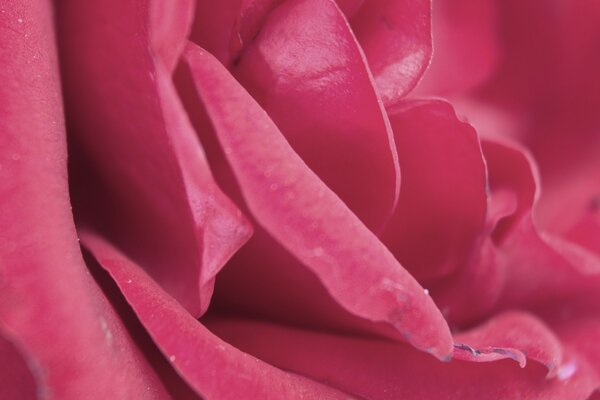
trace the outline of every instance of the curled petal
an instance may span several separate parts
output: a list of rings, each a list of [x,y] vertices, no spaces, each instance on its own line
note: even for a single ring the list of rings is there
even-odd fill
[[[434,48],[431,64],[425,73],[415,92],[420,94],[437,95],[457,95],[474,89],[486,82],[490,77],[496,65],[499,53],[499,47],[497,35],[498,3],[493,0],[437,0],[432,2],[432,29]]]
[[[152,399],[170,399],[169,390],[145,357],[145,353],[123,325],[87,270],[81,255],[71,211],[67,178],[67,152],[51,4],[45,1],[27,2],[16,1],[3,4],[0,16],[0,83],[0,197],[2,204],[0,215],[0,332],[3,350],[2,370],[8,366],[13,374],[23,373],[22,364],[7,352],[5,339],[10,341],[30,370],[36,383],[28,387],[9,387],[16,390],[33,389],[37,397],[55,400],[76,400],[84,398],[136,398],[142,392]]]
[[[577,363],[578,368],[559,378],[547,379],[545,368],[537,363],[530,363],[522,369],[511,360],[503,360],[486,363],[453,360],[449,363],[442,363],[401,343],[365,338],[356,338],[316,332],[252,321],[219,318],[204,320],[210,329],[230,343],[275,365],[328,383],[350,393],[370,399],[391,399],[465,400],[486,398],[501,399],[519,398],[545,400],[586,400],[597,386],[597,381],[593,367],[577,352],[565,347],[563,351],[571,356],[570,361]]]
[[[349,207],[371,229],[377,231],[389,217],[397,201],[400,179],[400,174],[392,131],[376,91],[372,77],[356,41],[343,16],[332,0],[292,0],[284,3],[271,12],[253,42],[247,45],[233,71],[237,78],[269,115],[301,158]]]
[[[82,232],[82,241],[95,257],[98,262],[111,276],[149,334],[173,367],[199,395],[207,398],[224,399],[237,399],[244,397],[266,399],[296,398],[317,399],[340,399],[348,397],[341,392],[305,378],[284,372],[240,351],[216,337],[188,313],[171,297],[160,288],[145,272],[107,242],[90,232]]]
[[[403,180],[398,206],[381,238],[400,261],[417,279],[422,280],[446,276],[466,264],[485,227],[487,202],[486,185],[486,170],[477,134],[471,126],[458,120],[451,105],[441,100],[401,102],[389,110],[403,176]]]
[[[57,4],[67,115],[75,157],[71,160],[74,177],[72,188],[79,225],[93,225],[116,240],[119,246],[146,268],[153,277],[195,315],[201,315],[206,309],[211,296],[215,275],[228,259],[249,237],[251,229],[239,211],[220,191],[213,179],[202,149],[181,105],[170,80],[170,70],[176,61],[191,18],[189,2],[163,3],[113,1],[100,3],[94,2],[63,1]],[[169,17],[158,20],[156,13],[162,10]]]
[[[214,58],[199,48],[189,45],[185,55],[192,72],[199,95],[204,103],[224,152],[234,172],[246,202],[258,222],[282,245],[307,267],[316,274],[332,296],[348,311],[367,320],[389,324],[405,335],[412,344],[441,358],[449,356],[452,344],[448,327],[432,300],[380,242],[340,200],[302,161],[285,140],[275,125],[266,114]]]
[[[365,53],[370,67],[373,72],[377,86],[386,107],[394,104],[413,88],[421,78],[430,61],[432,52],[431,33],[431,2],[427,0],[374,0],[359,2],[347,0],[340,2],[347,16],[361,46]]]
[[[521,367],[525,367],[526,358],[539,362],[547,368],[549,377],[553,377],[562,363],[562,349],[560,341],[543,322],[531,314],[520,312],[506,312],[492,318],[484,324],[465,332],[455,335],[455,341],[461,344],[455,347],[460,351],[455,351],[455,357],[475,361],[493,361],[505,358],[511,358],[518,362]]]

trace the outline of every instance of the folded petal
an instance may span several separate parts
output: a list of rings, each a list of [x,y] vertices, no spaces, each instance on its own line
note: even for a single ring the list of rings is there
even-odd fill
[[[427,0],[375,0],[359,2],[346,0],[339,2],[346,14],[354,32],[367,58],[370,67],[373,72],[378,90],[386,107],[392,105],[399,100],[417,84],[429,64],[432,52],[431,33],[431,2]]]
[[[225,399],[253,398],[268,399],[295,398],[318,399],[339,399],[348,397],[341,392],[305,378],[272,367],[224,342],[210,332],[187,312],[139,267],[133,263],[106,241],[90,232],[81,232],[82,241],[95,257],[100,265],[110,274],[141,323],[176,371],[181,375],[198,394],[206,398]]]
[[[521,367],[526,367],[526,358],[540,363],[548,369],[548,377],[552,377],[557,373],[557,369],[562,363],[563,355],[560,341],[544,322],[532,315],[524,312],[512,311],[503,313],[493,317],[485,323],[471,330],[457,334],[453,337],[457,343],[454,357],[465,360],[478,361],[493,361],[508,358],[518,361]]]
[[[339,336],[264,323],[232,319],[209,318],[204,321],[211,330],[228,342],[272,364],[328,383],[348,392],[365,398],[380,399],[429,399],[460,400],[491,398],[495,399],[514,398],[549,400],[577,399],[586,400],[596,387],[597,381],[593,370],[585,358],[569,348],[563,348],[572,361],[578,363],[578,369],[559,378],[546,379],[546,368],[536,363],[531,363],[522,369],[510,359],[486,363],[453,360],[449,363],[440,362],[403,344],[374,339]]]
[[[498,189],[509,190],[515,194],[518,204],[514,214],[501,220],[493,232],[493,236],[497,244],[501,262],[499,267],[506,270],[506,281],[499,307],[529,306],[576,294],[591,279],[600,280],[600,259],[574,244],[551,236],[538,229],[533,218],[538,198],[538,179],[535,166],[530,157],[517,146],[490,140],[485,140],[482,145],[488,166],[492,198]]]
[[[17,387],[13,389],[31,389],[38,398],[73,400],[88,398],[138,398],[142,392],[149,399],[170,399],[169,384],[163,382],[146,358],[145,354],[120,321],[106,298],[88,272],[81,255],[71,211],[67,178],[67,151],[51,3],[46,1],[26,2],[4,2],[0,16],[0,103],[0,233],[0,333],[4,353],[7,339],[28,367],[35,383],[27,388]],[[30,384],[13,352],[2,359],[1,371],[7,366]]]
[[[434,49],[431,63],[415,91],[420,94],[437,95],[459,95],[465,92],[470,91],[485,83],[493,71],[498,58],[499,46],[496,32],[497,28],[498,6],[495,0],[434,0],[432,4],[432,29]]]
[[[446,276],[466,264],[485,229],[487,201],[486,186],[486,170],[477,134],[471,126],[458,120],[451,105],[441,100],[400,102],[389,110],[390,118],[394,132],[403,178],[398,206],[386,227],[382,239],[402,264],[420,281]]]
[[[96,226],[117,242],[119,246],[148,270],[150,274],[191,312],[197,316],[207,310],[215,275],[228,259],[249,238],[250,228],[238,209],[222,194],[213,179],[201,147],[170,81],[170,73],[189,27],[191,6],[188,1],[175,4],[130,1],[94,2],[64,1],[57,5],[57,17],[60,34],[67,117],[74,151],[71,168],[76,176],[72,190],[77,203],[75,207],[79,224]],[[161,10],[167,14],[159,19],[155,14]]]
[[[215,131],[249,208],[259,223],[284,247],[316,275],[334,298],[348,311],[367,320],[391,325],[414,345],[441,358],[448,357],[452,345],[448,327],[432,300],[383,245],[324,183],[313,173],[293,150],[267,115],[214,58],[194,45],[189,45],[185,56],[193,75],[198,92],[214,125]]]
[[[235,76],[270,116],[294,149],[306,163],[361,219],[371,230],[378,230],[389,217],[397,200],[400,176],[393,136],[364,57],[344,17],[332,0],[292,0],[283,4],[271,11],[254,41],[247,45],[233,71]]]

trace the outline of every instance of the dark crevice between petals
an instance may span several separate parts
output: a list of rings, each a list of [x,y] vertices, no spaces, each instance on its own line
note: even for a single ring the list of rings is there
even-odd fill
[[[127,333],[133,338],[135,338],[135,342],[143,354],[145,359],[157,373],[157,375],[170,395],[175,399],[199,399],[199,397],[175,371],[154,343],[146,330],[140,322],[131,307],[125,300],[122,293],[106,271],[101,267],[91,253],[83,247],[82,249],[84,259],[91,274],[97,284],[124,325]]]

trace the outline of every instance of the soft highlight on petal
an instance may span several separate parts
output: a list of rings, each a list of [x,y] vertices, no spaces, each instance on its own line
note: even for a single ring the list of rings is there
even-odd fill
[[[225,154],[234,172],[248,206],[261,225],[298,259],[317,275],[334,298],[347,310],[368,320],[388,323],[394,327],[414,345],[441,358],[448,357],[452,345],[448,327],[432,300],[377,239],[322,181],[306,166],[285,140],[277,128],[267,115],[214,58],[199,48],[191,44],[187,49],[185,56],[193,75],[199,95],[203,100]]]
[[[234,75],[268,114],[300,157],[348,206],[371,230],[378,231],[389,217],[397,201],[400,182],[400,174],[393,135],[365,59],[347,22],[332,0],[290,0],[271,11],[257,36],[245,49],[233,70]]]
[[[156,344],[174,368],[196,391],[199,395],[217,399],[238,399],[242,396],[264,399],[298,398],[315,399],[342,399],[348,396],[336,390],[302,377],[279,370],[231,346],[212,334],[157,285],[144,271],[129,260],[111,245],[91,232],[82,232],[82,241],[95,257],[99,263],[111,276]]]
[[[239,210],[222,193],[214,181],[202,149],[181,105],[170,80],[170,69],[176,61],[186,33],[192,7],[187,1],[173,6],[145,1],[139,3],[116,1],[99,3],[95,2],[63,1],[56,8],[59,23],[67,117],[73,154],[71,169],[74,174],[72,189],[79,224],[96,227],[115,240],[119,246],[138,262],[170,293],[174,296],[193,314],[200,315],[207,309],[212,292],[215,274],[250,235],[251,229]],[[168,10],[168,18],[157,20],[158,10]]]

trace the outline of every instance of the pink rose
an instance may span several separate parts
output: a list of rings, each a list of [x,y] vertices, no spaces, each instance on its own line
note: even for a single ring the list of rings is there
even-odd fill
[[[9,0],[0,5],[0,393],[1,399],[557,399],[597,399],[600,392],[600,167],[600,8],[595,1],[439,0],[416,0],[157,0],[55,1]]]

